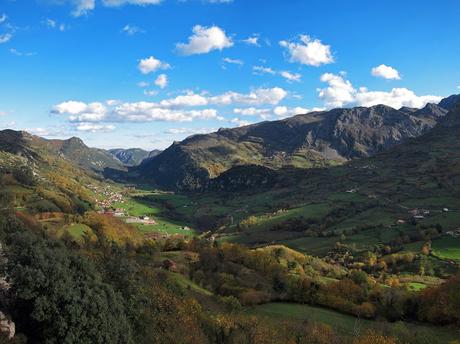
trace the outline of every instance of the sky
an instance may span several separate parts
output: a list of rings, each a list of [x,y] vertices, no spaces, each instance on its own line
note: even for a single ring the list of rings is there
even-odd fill
[[[223,127],[235,127],[268,120],[276,120],[302,113],[333,108],[384,104],[397,108],[404,106],[421,107],[430,102],[438,102],[445,96],[460,93],[460,2],[456,0],[391,0],[379,1],[357,0],[30,0],[0,0],[0,129],[11,128],[50,138],[80,137],[90,146],[105,148],[125,148],[164,149],[174,142],[194,134],[211,132]]]

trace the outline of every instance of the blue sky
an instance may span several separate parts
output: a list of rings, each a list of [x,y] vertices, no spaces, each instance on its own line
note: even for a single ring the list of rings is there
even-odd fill
[[[121,147],[163,148],[192,134],[267,120],[274,120],[313,110],[383,103],[394,107],[407,106],[420,107],[441,97],[460,92],[460,3],[455,0],[427,1],[378,1],[219,0],[2,0],[0,7],[0,128],[25,129],[33,133],[51,138],[82,137],[89,145],[106,148]]]

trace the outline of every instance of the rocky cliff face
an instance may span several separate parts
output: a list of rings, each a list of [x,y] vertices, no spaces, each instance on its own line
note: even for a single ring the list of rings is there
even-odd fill
[[[301,168],[321,167],[341,163],[351,159],[371,156],[407,139],[420,136],[432,128],[445,116],[454,101],[450,97],[442,101],[443,106],[430,104],[421,109],[402,108],[398,110],[384,105],[346,109],[335,109],[328,111],[305,114],[278,121],[266,122],[234,129],[222,129],[215,133],[193,136],[179,143],[174,144],[155,158],[147,160],[131,171],[136,175],[165,187],[186,190],[196,190],[208,185],[208,181],[237,166],[252,165],[264,166],[273,169],[289,166]]]

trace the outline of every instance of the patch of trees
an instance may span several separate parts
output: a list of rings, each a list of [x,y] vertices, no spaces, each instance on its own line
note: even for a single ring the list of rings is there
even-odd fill
[[[250,306],[280,300],[319,305],[364,318],[372,319],[376,317],[383,317],[391,321],[412,319],[434,322],[439,319],[445,323],[455,323],[460,315],[460,307],[455,308],[460,299],[455,283],[460,277],[454,277],[452,281],[445,284],[443,289],[431,289],[421,296],[416,293],[409,292],[403,287],[399,287],[399,279],[388,280],[389,288],[376,283],[365,271],[352,270],[348,276],[336,276],[337,280],[323,278],[328,275],[323,267],[315,266],[313,262],[283,260],[284,251],[276,249],[270,251],[266,249],[250,250],[239,245],[226,243],[218,247],[202,247],[198,249],[200,260],[192,267],[191,276],[198,283],[221,295],[237,297],[242,304]],[[383,260],[373,259],[373,265],[387,268],[400,262],[412,263],[416,256],[411,253],[387,255]],[[450,298],[458,298],[443,313],[437,309],[447,302],[444,298],[438,305],[434,296],[442,292]],[[418,309],[430,309],[422,313],[430,315],[422,315]],[[428,299],[434,304],[429,305]],[[297,269],[300,264],[301,270]]]
[[[123,301],[110,285],[104,282],[94,265],[86,259],[67,250],[63,244],[44,238],[37,234],[20,228],[20,223],[13,221],[4,225],[5,237],[5,254],[7,259],[2,268],[12,286],[8,291],[8,308],[16,324],[18,332],[24,333],[32,342],[63,343],[131,343],[131,330],[125,312]]]

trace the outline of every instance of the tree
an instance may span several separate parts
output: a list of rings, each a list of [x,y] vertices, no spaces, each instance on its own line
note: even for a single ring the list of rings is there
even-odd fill
[[[14,303],[12,310],[12,315],[19,331],[38,342],[57,343],[131,343],[131,329],[124,313],[124,305],[120,295],[115,292],[112,287],[104,282],[92,263],[76,254],[70,252],[60,243],[42,238],[33,233],[20,230],[8,235],[5,250],[8,260],[5,267],[11,286],[10,290]]]

